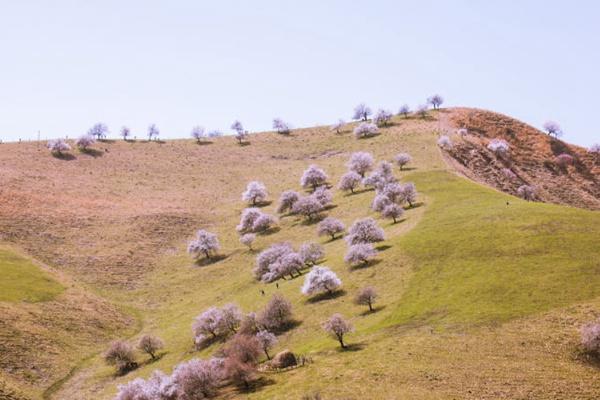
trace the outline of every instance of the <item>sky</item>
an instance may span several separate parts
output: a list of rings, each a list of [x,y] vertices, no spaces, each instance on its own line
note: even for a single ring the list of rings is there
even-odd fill
[[[600,129],[595,125],[600,87],[600,1],[426,1],[379,1],[360,2],[313,0],[296,1],[106,0],[67,1],[63,0],[0,0],[0,139],[5,141],[36,138],[75,137],[85,133],[95,122],[105,122],[115,138],[123,124],[131,128],[133,136],[144,137],[150,123],[156,123],[163,138],[189,137],[191,127],[198,125],[231,133],[230,124],[238,118],[249,131],[271,130],[272,119],[279,116],[295,127],[329,124],[340,118],[350,120],[355,105],[364,102],[374,109],[382,108],[397,111],[405,102],[414,108],[435,92],[445,97],[445,105],[483,108],[507,114],[540,128],[547,119],[559,122],[565,133],[564,140],[586,146],[600,141]]]

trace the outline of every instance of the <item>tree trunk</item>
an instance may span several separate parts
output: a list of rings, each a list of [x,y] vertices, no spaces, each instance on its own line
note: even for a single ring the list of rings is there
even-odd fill
[[[344,344],[342,336],[338,336],[338,340],[342,348],[346,348],[346,345]]]
[[[372,306],[372,302],[370,300],[368,303],[369,310],[372,312],[373,310]]]
[[[264,349],[264,352],[268,360],[269,360],[271,359],[269,354],[268,353],[267,349]]]

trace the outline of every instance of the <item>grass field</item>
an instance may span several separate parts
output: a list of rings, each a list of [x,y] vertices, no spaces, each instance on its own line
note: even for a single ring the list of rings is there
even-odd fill
[[[64,190],[71,195],[63,202],[92,201],[83,195],[93,188],[105,199],[114,199],[114,208],[89,207],[77,212],[78,239],[44,243],[71,263],[64,268],[87,283],[99,276],[95,290],[113,303],[127,306],[142,328],[112,332],[133,341],[142,333],[155,333],[166,341],[165,353],[155,363],[140,355],[140,368],[122,377],[115,377],[113,369],[103,364],[99,354],[106,342],[100,342],[84,355],[71,375],[45,395],[50,399],[112,399],[118,385],[158,369],[169,373],[178,362],[194,357],[208,357],[220,347],[219,343],[199,352],[193,349],[191,329],[192,319],[209,306],[235,302],[246,312],[260,310],[273,293],[280,292],[292,302],[298,326],[280,336],[276,351],[286,348],[311,357],[314,363],[288,372],[263,374],[260,386],[250,393],[224,387],[222,398],[296,399],[318,390],[325,399],[410,399],[591,398],[600,392],[596,367],[581,361],[577,351],[577,328],[599,313],[600,213],[520,200],[457,176],[446,165],[435,143],[438,120],[398,119],[378,137],[357,141],[346,133],[338,136],[324,128],[299,129],[290,138],[269,134],[251,136],[251,146],[237,147],[226,137],[201,147],[190,141],[168,142],[161,147],[152,143],[107,143],[111,153],[97,159],[79,158],[65,167]],[[280,218],[278,231],[258,238],[255,248],[259,251],[274,242],[289,241],[297,246],[308,240],[321,242],[327,254],[323,264],[333,269],[343,281],[343,293],[335,298],[312,302],[300,294],[303,277],[274,284],[256,283],[251,272],[257,252],[250,252],[239,243],[235,228],[244,205],[239,197],[249,179],[264,181],[274,202],[263,209],[273,214],[280,191],[298,189],[301,172],[312,162],[326,169],[334,185],[343,173],[349,153],[360,149],[372,152],[378,160],[390,159],[400,150],[413,154],[411,169],[394,172],[403,182],[414,181],[420,194],[417,207],[406,210],[404,219],[395,225],[370,211],[373,191],[348,195],[335,190],[334,207],[327,213],[349,225],[355,219],[367,216],[375,217],[387,234],[376,262],[366,268],[351,270],[343,263],[346,242],[316,237],[316,226],[289,215]],[[196,266],[185,252],[186,240],[201,226],[219,235],[224,259],[203,267]],[[357,330],[348,336],[349,350],[340,352],[336,341],[324,335],[320,323],[336,311],[349,318]],[[351,301],[358,288],[368,285],[375,286],[380,294],[374,314]],[[99,236],[92,251],[99,264],[85,263],[76,246],[89,235]],[[93,162],[102,178],[97,181],[78,180],[78,168],[89,169]],[[163,218],[168,211],[171,226],[149,225],[146,219]],[[136,224],[121,224],[115,216],[124,216]],[[102,257],[115,261],[113,270],[103,264]],[[51,191],[60,210],[61,193]],[[160,172],[152,170],[160,157]],[[126,287],[109,282],[128,281]],[[115,175],[103,175],[104,167]],[[126,236],[126,244],[117,241]]]
[[[16,253],[7,247],[0,247],[0,273],[2,276],[0,283],[0,301],[9,302],[38,302],[51,300],[64,291],[64,287],[54,280],[37,266],[30,260]]]

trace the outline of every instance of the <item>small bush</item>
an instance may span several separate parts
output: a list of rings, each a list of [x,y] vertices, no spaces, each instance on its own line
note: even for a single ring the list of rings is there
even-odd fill
[[[119,373],[124,373],[137,367],[137,364],[135,360],[135,353],[133,347],[128,343],[122,340],[118,340],[111,343],[108,349],[104,354],[104,360],[111,365],[115,365]]]

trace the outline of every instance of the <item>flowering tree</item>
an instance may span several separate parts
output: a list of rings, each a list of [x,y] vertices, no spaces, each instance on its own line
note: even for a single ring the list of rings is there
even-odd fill
[[[444,101],[444,100],[441,95],[435,94],[427,99],[427,103],[432,105],[434,109],[439,109],[439,108]]]
[[[594,144],[589,147],[588,152],[590,154],[596,158],[596,160],[600,160],[600,143],[596,143],[598,144]]]
[[[118,340],[111,343],[108,349],[104,354],[104,360],[111,365],[115,365],[119,373],[123,373],[135,368],[136,368],[137,364],[135,361],[135,355],[133,347],[128,343],[122,340]]]
[[[196,344],[198,345],[203,341],[209,338],[216,338],[226,333],[224,329],[223,316],[223,311],[216,307],[211,307],[196,317],[192,325],[192,329]]]
[[[343,175],[340,179],[338,186],[339,189],[345,191],[349,191],[354,194],[354,191],[360,184],[362,180],[361,176],[357,173],[353,171],[349,171]]]
[[[360,305],[366,305],[369,307],[369,311],[373,312],[373,304],[377,296],[376,290],[372,287],[369,286],[361,289],[357,294],[354,300],[355,304]]]
[[[246,233],[241,236],[239,240],[241,244],[242,244],[248,247],[249,250],[252,250],[252,245],[256,238],[256,235],[252,233]]]
[[[491,140],[489,144],[488,143],[487,148],[498,156],[500,157],[504,157],[508,156],[510,150],[510,146],[509,145],[505,140],[497,138]]]
[[[344,120],[340,119],[337,122],[332,125],[331,125],[330,129],[331,131],[335,131],[338,135],[345,125],[346,124]]]
[[[88,135],[96,137],[98,140],[102,139],[106,137],[108,133],[108,127],[106,124],[102,123],[96,123],[87,131]]]
[[[275,118],[273,121],[273,129],[277,131],[277,133],[282,134],[289,134],[291,130],[290,126],[280,118]]]
[[[405,198],[403,185],[397,182],[390,182],[385,185],[378,193],[388,198],[393,203],[401,204],[405,202]],[[377,210],[374,208],[375,211],[381,212],[389,203],[381,202]]]
[[[562,136],[563,132],[560,126],[557,122],[551,121],[546,121],[543,126],[544,130],[546,131],[548,135],[553,136],[557,138],[561,136]]]
[[[428,108],[427,104],[423,104],[418,106],[417,107],[415,113],[423,119],[425,119],[427,116]]]
[[[354,110],[353,117],[354,120],[358,120],[367,121],[368,118],[372,113],[371,109],[363,103],[362,103],[358,105],[357,105]]]
[[[130,136],[130,130],[127,126],[123,126],[120,131],[120,136],[124,138],[122,139],[125,141],[127,141]]]
[[[461,136],[466,136],[468,133],[468,129],[466,128],[461,128],[457,129],[456,133]]]
[[[238,120],[236,120],[232,123],[231,128],[231,129],[235,131],[237,133],[244,132],[244,129],[242,123]]]
[[[388,196],[384,194],[380,194],[376,195],[371,205],[372,210],[378,212],[382,212],[385,208],[386,207],[392,203],[392,202]]]
[[[223,375],[223,365],[222,361],[210,360],[191,359],[191,360],[178,364],[173,373],[172,378],[176,384],[178,389],[176,399],[189,399],[191,400],[202,399],[214,396],[217,392],[219,384]]]
[[[195,139],[196,139],[197,143],[200,143],[205,137],[206,139],[206,135],[204,127],[200,126],[196,126],[192,128],[191,133],[191,137]]]
[[[317,229],[317,234],[320,236],[326,235],[331,236],[331,240],[335,239],[337,234],[344,232],[346,226],[339,220],[331,217],[327,217],[318,224]]]
[[[256,279],[264,281],[271,281],[275,277],[280,277],[277,271],[281,259],[286,255],[294,252],[292,246],[288,243],[276,243],[259,253],[256,259],[256,264],[253,272]]]
[[[405,165],[409,163],[412,159],[412,157],[407,153],[400,153],[396,155],[394,159],[399,166],[401,170],[402,170]]]
[[[517,178],[517,176],[511,169],[507,168],[503,168],[501,172],[503,172],[502,173],[506,179],[513,180]]]
[[[592,354],[597,356],[600,355],[600,322],[596,322],[585,325],[581,329],[581,343],[585,351]]]
[[[518,196],[528,201],[532,201],[535,200],[536,195],[536,191],[534,187],[529,185],[521,185],[517,190],[517,192]]]
[[[269,229],[275,223],[275,219],[270,215],[262,212],[260,209],[252,207],[253,208],[247,208],[242,211],[240,222],[236,227],[237,231],[242,233],[253,232],[263,232]]]
[[[301,178],[300,182],[301,186],[305,188],[310,187],[314,190],[318,187],[326,184],[328,177],[324,170],[315,165],[310,165],[304,172]]]
[[[416,202],[417,193],[415,185],[411,182],[409,182],[403,185],[402,186],[402,195],[403,201],[404,201],[408,202],[409,206],[409,207],[413,207],[415,200]]]
[[[221,319],[220,321],[221,325],[220,330],[235,334],[241,322],[242,318],[242,313],[238,306],[234,304],[230,303],[221,308]]]
[[[344,336],[348,333],[353,331],[353,326],[349,322],[345,320],[341,314],[337,313],[331,316],[328,320],[324,322],[322,326],[325,331],[339,341],[341,348],[347,348],[343,340]]]
[[[149,379],[145,380],[141,378],[137,378],[124,385],[118,385],[118,393],[114,400],[133,400],[176,399],[178,395],[178,389],[177,385],[171,376],[168,376],[159,371],[155,371]]]
[[[214,234],[202,229],[197,231],[195,239],[189,242],[188,247],[188,253],[192,255],[197,259],[202,253],[208,259],[210,259],[212,254],[219,250],[220,246],[217,236]]]
[[[96,142],[95,138],[90,135],[86,134],[81,136],[75,142],[77,146],[80,150],[85,151]]]
[[[274,294],[263,310],[259,315],[257,319],[258,325],[261,325],[263,328],[272,332],[280,332],[286,329],[293,321],[292,305],[289,301],[279,294]]]
[[[296,202],[300,197],[298,193],[292,190],[287,190],[282,193],[280,197],[277,209],[277,213],[283,213],[287,211],[292,211],[293,207]]]
[[[151,141],[153,137],[154,138],[157,139],[160,133],[160,132],[158,128],[155,124],[151,124],[148,128],[147,134],[148,138],[148,141]]]
[[[325,253],[323,248],[320,244],[312,242],[308,242],[302,244],[300,248],[299,253],[300,258],[305,265],[315,265],[319,260],[323,258]]]
[[[438,146],[443,149],[445,150],[449,150],[453,147],[452,142],[448,136],[447,135],[443,135],[441,136],[440,136],[437,142]]]
[[[211,130],[208,134],[208,135],[210,138],[214,138],[223,136],[223,133],[219,130],[218,130],[214,129],[216,130]]]
[[[330,205],[331,205],[333,198],[331,191],[324,186],[320,186],[313,192],[312,197],[314,197],[324,208]]]
[[[156,359],[156,352],[163,348],[164,344],[162,340],[156,336],[150,335],[143,335],[138,342],[138,349],[150,355],[153,360]]]
[[[307,275],[300,291],[305,295],[310,295],[323,292],[332,293],[340,287],[342,283],[335,273],[325,266],[314,266]]]
[[[312,196],[304,196],[294,203],[292,210],[293,214],[299,214],[305,216],[309,221],[313,221],[324,209],[324,208],[320,201],[316,197]]]
[[[60,156],[65,152],[70,150],[71,146],[63,139],[61,138],[57,138],[59,139],[50,140],[47,144],[47,146],[51,153],[55,155]]]
[[[369,261],[377,255],[377,252],[374,248],[372,244],[368,243],[361,243],[350,246],[345,256],[344,261],[351,266],[354,266],[358,264],[368,265]]]
[[[400,206],[397,204],[388,204],[382,211],[382,216],[385,218],[392,219],[395,224],[400,217],[404,214],[404,209]]]
[[[256,219],[252,225],[252,232],[260,233],[268,231],[272,226],[276,224],[276,221],[274,217],[270,215],[265,213],[261,213]]]
[[[268,360],[272,359],[271,358],[268,352],[277,342],[277,337],[272,333],[267,330],[261,330],[255,335],[260,345]]]
[[[389,124],[394,114],[390,111],[381,109],[377,111],[372,120],[373,123],[379,127],[386,126]]]
[[[398,181],[393,175],[393,168],[392,164],[386,161],[381,161],[378,167],[372,174],[367,177],[363,179],[363,184],[367,187],[373,187],[378,192],[382,191],[385,187],[391,183]]]
[[[403,115],[406,119],[407,118],[409,113],[410,113],[410,107],[406,104],[405,104],[401,106],[399,110],[399,115]]]
[[[374,161],[373,157],[369,152],[356,152],[351,155],[350,159],[347,164],[348,169],[358,174],[362,177],[364,177],[366,173],[370,171],[374,165]]]
[[[225,375],[232,383],[243,386],[247,389],[250,383],[255,377],[260,354],[262,350],[260,342],[256,336],[240,335],[236,335],[227,343],[223,351],[225,355],[224,368]]]
[[[246,191],[242,195],[242,200],[250,203],[255,206],[258,203],[262,203],[266,199],[267,195],[267,191],[265,186],[262,182],[256,181],[252,181],[247,184]]]
[[[377,224],[373,218],[363,218],[355,221],[350,228],[346,240],[349,245],[353,245],[361,243],[371,243],[383,241],[385,239],[383,230]]]
[[[562,153],[555,157],[555,163],[561,168],[565,168],[569,165],[573,165],[574,163],[574,157],[570,155],[565,153]]]
[[[379,133],[379,130],[376,124],[365,122],[363,122],[355,128],[353,132],[356,138],[361,139],[359,138],[364,138],[373,136]]]

